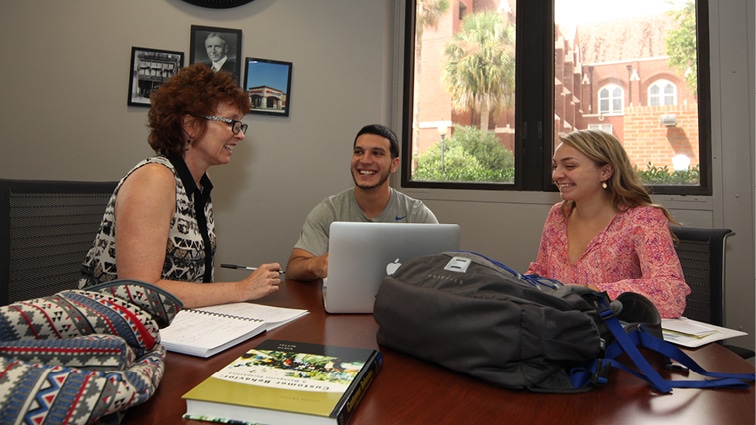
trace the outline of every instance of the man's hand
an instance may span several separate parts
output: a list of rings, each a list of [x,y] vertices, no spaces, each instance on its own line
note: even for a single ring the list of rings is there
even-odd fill
[[[327,277],[328,269],[328,252],[320,256],[315,256],[309,252],[298,248],[294,248],[286,268],[287,279],[306,281],[321,279]]]

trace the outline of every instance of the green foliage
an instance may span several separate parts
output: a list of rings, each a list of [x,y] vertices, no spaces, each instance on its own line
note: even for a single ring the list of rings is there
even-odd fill
[[[514,157],[512,152],[503,147],[493,133],[483,134],[478,128],[469,126],[456,127],[453,135],[445,140],[443,144],[443,162],[441,153],[442,145],[440,141],[432,146],[423,154],[416,156],[417,162],[417,168],[413,174],[413,180],[457,182],[510,183],[514,181]]]
[[[693,0],[689,0],[681,9],[666,12],[675,19],[679,25],[677,29],[669,31],[666,41],[666,49],[668,57],[668,63],[672,69],[676,69],[685,76],[685,80],[689,87],[693,92],[697,91],[697,47],[696,28],[695,3]]]
[[[449,0],[426,0],[417,2],[417,12],[418,16],[417,29],[417,38],[420,39],[423,31],[426,26],[436,28],[440,18],[449,8]]]
[[[700,173],[699,164],[688,170],[678,171],[680,170],[669,170],[668,166],[658,167],[649,162],[646,166],[646,170],[639,170],[636,166],[636,171],[642,183],[646,185],[700,185]]]
[[[443,69],[442,82],[452,98],[452,105],[456,111],[474,110],[481,113],[482,125],[487,125],[489,113],[513,105],[515,81],[515,26],[504,21],[500,15],[494,11],[488,11],[472,14],[464,18],[461,29],[446,46],[445,53],[447,61]]]

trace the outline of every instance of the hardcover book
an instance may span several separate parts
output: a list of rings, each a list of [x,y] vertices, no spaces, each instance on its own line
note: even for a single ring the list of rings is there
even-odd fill
[[[199,384],[183,396],[187,403],[186,418],[220,422],[261,423],[268,425],[333,424],[343,425],[347,424],[383,364],[383,356],[378,350],[312,344],[275,340],[267,340],[243,355]]]

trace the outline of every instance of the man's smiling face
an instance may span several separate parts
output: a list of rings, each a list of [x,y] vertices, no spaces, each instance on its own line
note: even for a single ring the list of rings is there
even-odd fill
[[[351,164],[351,171],[354,182],[357,187],[367,190],[386,185],[390,174],[397,170],[399,162],[399,158],[391,158],[390,144],[389,140],[381,136],[373,134],[364,134],[359,136],[355,142]]]

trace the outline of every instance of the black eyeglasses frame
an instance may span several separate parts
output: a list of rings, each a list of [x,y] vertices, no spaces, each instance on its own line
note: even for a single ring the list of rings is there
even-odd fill
[[[248,128],[248,124],[246,124],[241,121],[223,117],[217,116],[202,115],[201,117],[208,120],[218,121],[226,123],[231,125],[231,129],[234,134],[238,134],[240,131],[245,135]]]

